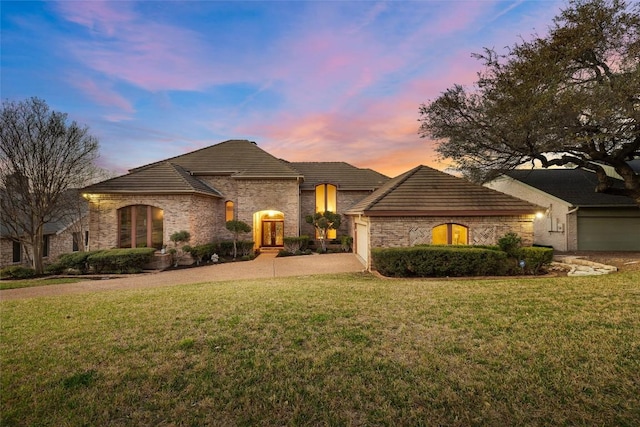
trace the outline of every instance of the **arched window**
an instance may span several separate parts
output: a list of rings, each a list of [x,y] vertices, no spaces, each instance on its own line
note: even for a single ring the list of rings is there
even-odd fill
[[[163,210],[152,206],[144,205],[134,205],[121,208],[118,211],[118,247],[123,248],[148,247],[153,247],[157,249],[161,249],[163,245]]]
[[[234,203],[231,201],[226,201],[225,204],[225,221],[231,221],[235,219],[234,207]]]
[[[432,229],[432,244],[437,245],[464,245],[468,244],[468,228],[458,224],[448,223],[437,226]]]
[[[320,184],[315,187],[316,205],[316,212],[323,213],[328,211],[336,213],[337,207],[337,186],[330,184]],[[337,230],[329,230],[326,237],[329,239],[335,239],[337,235]]]

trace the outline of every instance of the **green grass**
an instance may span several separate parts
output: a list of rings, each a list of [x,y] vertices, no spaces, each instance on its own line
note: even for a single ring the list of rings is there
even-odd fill
[[[1,405],[2,425],[72,426],[79,425],[469,425],[640,425],[640,273],[622,273],[602,277],[482,280],[389,280],[358,274],[200,284],[147,290],[106,292],[1,302]]]
[[[86,278],[44,278],[42,279],[35,279],[13,280],[4,280],[0,281],[0,290],[23,288],[30,287],[51,285],[58,284],[74,283],[89,280]]]

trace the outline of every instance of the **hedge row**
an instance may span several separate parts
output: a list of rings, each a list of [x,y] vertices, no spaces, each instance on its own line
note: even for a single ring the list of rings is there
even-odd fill
[[[99,273],[133,273],[142,271],[143,267],[150,262],[155,251],[155,248],[136,248],[134,249],[115,249],[84,252],[77,252],[60,255],[58,262],[48,267],[47,271],[53,273],[60,273],[70,269],[85,274],[90,272]]]
[[[224,257],[228,258],[233,256],[233,241],[228,241],[215,242],[201,245],[183,247],[183,250],[191,255],[197,263],[206,262],[211,259],[212,255],[216,254],[220,257]],[[238,256],[251,258],[254,254],[254,241],[243,241],[236,241]]]
[[[553,255],[553,250],[548,248],[520,248],[519,259],[510,258],[506,253],[494,247],[452,246],[416,246],[399,248],[374,248],[371,252],[373,267],[383,275],[393,277],[451,277],[474,276],[496,276],[518,274],[522,273],[537,274],[543,267],[551,262]],[[520,268],[520,258],[524,262],[525,268]]]

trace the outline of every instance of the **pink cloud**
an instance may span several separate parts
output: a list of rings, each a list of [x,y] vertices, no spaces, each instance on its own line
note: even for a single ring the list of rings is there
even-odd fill
[[[112,113],[108,116],[111,117],[111,121],[127,120],[136,112],[131,103],[124,97],[110,88],[108,84],[102,84],[100,85],[93,80],[85,77],[73,76],[75,77],[69,80],[70,84],[80,89],[83,93],[91,98],[96,102],[101,105],[118,109],[118,113]]]

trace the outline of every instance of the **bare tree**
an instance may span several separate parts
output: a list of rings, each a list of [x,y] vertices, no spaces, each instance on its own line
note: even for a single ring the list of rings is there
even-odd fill
[[[30,248],[33,267],[38,275],[43,272],[43,233],[45,224],[64,220],[75,207],[68,204],[69,189],[84,187],[95,171],[94,162],[98,154],[98,140],[89,133],[88,128],[79,125],[74,121],[67,123],[67,114],[54,111],[42,100],[34,97],[21,102],[4,101],[0,113],[0,185],[4,190],[0,203],[2,222],[14,238]]]

